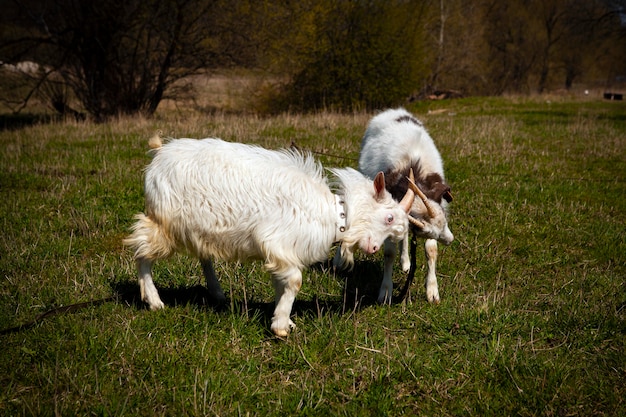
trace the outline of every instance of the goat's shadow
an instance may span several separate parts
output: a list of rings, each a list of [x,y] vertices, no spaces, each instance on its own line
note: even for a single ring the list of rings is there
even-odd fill
[[[305,316],[316,316],[329,314],[344,315],[375,305],[382,275],[381,265],[377,261],[362,260],[355,263],[354,268],[350,271],[333,272],[333,268],[330,262],[312,265],[311,269],[320,270],[334,275],[336,279],[343,281],[344,285],[342,294],[335,296],[313,296],[309,301],[296,298],[292,310],[292,315]],[[275,306],[273,301],[269,302],[250,299],[228,299],[220,304],[213,301],[207,289],[202,284],[189,287],[165,288],[159,288],[159,295],[166,306],[185,305],[191,305],[201,309],[211,310],[220,314],[240,313],[250,317],[258,317],[269,327]],[[138,310],[147,308],[146,304],[140,299],[139,285],[135,281],[126,281],[113,284],[112,288],[118,296],[118,301]]]

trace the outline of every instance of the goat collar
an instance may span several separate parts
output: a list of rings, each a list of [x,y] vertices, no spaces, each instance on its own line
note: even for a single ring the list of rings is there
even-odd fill
[[[342,241],[346,230],[346,217],[345,202],[343,197],[335,194],[335,208],[337,216],[336,219],[335,237],[334,241],[338,242]]]

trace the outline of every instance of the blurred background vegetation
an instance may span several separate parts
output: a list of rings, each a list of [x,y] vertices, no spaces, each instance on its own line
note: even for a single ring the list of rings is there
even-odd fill
[[[102,121],[118,115],[151,115],[164,103],[197,98],[201,78],[224,76],[247,80],[247,109],[257,112],[376,109],[418,99],[478,95],[526,94],[583,89],[608,90],[623,87],[626,82],[626,1],[622,0],[402,0],[273,0],[110,0],[99,2],[88,0],[16,0],[3,2],[0,30],[0,98],[4,112],[20,113],[36,102],[59,114]]]

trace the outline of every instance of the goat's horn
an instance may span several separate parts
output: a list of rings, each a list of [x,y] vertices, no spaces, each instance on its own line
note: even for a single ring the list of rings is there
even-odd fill
[[[423,229],[425,228],[425,224],[419,220],[415,218],[410,215],[408,215],[408,218],[409,222],[421,229]]]
[[[411,187],[409,187],[406,192],[405,195],[399,204],[404,210],[407,214],[410,213],[415,198],[415,194]],[[410,178],[413,178],[412,168],[410,174]]]
[[[417,194],[423,202],[427,210],[428,215],[430,218],[434,218],[436,214],[428,199],[425,195],[417,186],[414,182],[412,169],[411,168],[408,179],[409,188],[413,190],[415,194]]]

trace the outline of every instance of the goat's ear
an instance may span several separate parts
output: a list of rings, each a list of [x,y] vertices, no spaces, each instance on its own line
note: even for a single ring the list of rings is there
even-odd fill
[[[452,200],[451,189],[447,184],[443,183],[435,183],[431,191],[429,197],[441,204],[442,199],[446,200],[449,204]]]
[[[444,183],[443,182],[442,187],[443,187],[441,195],[443,199],[445,199],[449,204],[453,199],[451,192],[451,188],[448,184]]]
[[[385,193],[385,179],[384,174],[381,170],[376,176],[374,180],[375,195],[374,196],[377,201],[384,199]]]

